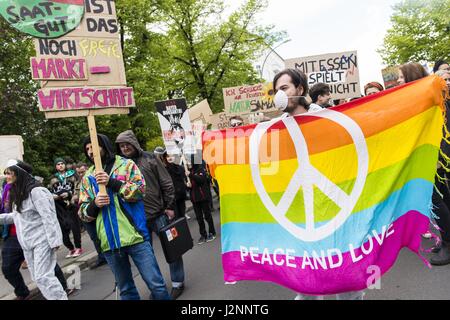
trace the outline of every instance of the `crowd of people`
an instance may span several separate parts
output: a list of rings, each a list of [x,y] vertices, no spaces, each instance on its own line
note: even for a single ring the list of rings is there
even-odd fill
[[[168,154],[162,146],[151,152],[144,151],[134,133],[129,130],[119,134],[113,143],[106,135],[97,134],[103,168],[97,171],[94,165],[94,152],[91,137],[86,137],[81,147],[91,165],[81,162],[75,165],[71,159],[59,157],[54,160],[55,174],[49,179],[46,187],[33,176],[32,167],[22,161],[10,160],[4,173],[6,179],[2,187],[0,207],[0,224],[6,225],[3,232],[2,263],[3,275],[14,289],[18,300],[28,299],[30,293],[20,272],[21,265],[25,260],[32,277],[45,298],[64,300],[71,293],[56,258],[56,252],[63,244],[67,249],[67,260],[83,255],[82,232],[87,232],[98,254],[98,259],[93,268],[108,264],[113,274],[122,300],[140,299],[131,270],[130,257],[151,293],[152,299],[159,300],[177,299],[183,292],[185,285],[185,270],[182,257],[169,264],[172,289],[170,293],[153,250],[152,233],[158,235],[161,229],[175,219],[186,218],[186,201],[190,198],[199,228],[199,245],[214,240],[217,236],[213,218],[212,189],[219,195],[218,185],[211,179],[206,163],[179,163],[176,155]],[[306,75],[294,69],[286,69],[275,76],[273,83],[275,92],[282,90],[289,98],[283,117],[294,116],[338,105],[344,101],[333,101],[330,87],[322,82],[309,88]],[[443,138],[436,178],[436,186],[433,196],[433,208],[441,239],[433,249],[433,256],[429,262],[434,265],[450,265],[450,194],[447,175],[450,159],[450,140]],[[402,85],[427,76],[425,68],[417,63],[409,63],[399,68],[398,84]],[[433,72],[444,79],[450,90],[450,66],[444,61],[437,61]],[[369,96],[385,90],[379,82],[371,82],[364,86],[364,95]],[[364,291],[339,294],[338,299],[363,299]],[[447,108],[444,137],[449,133],[448,123],[450,103],[448,94],[446,104]],[[238,127],[244,124],[243,119],[236,115],[231,122],[231,127]],[[296,299],[321,299],[299,293]]]
[[[182,257],[169,264],[172,288],[169,292],[153,250],[152,232],[158,237],[160,230],[175,219],[190,218],[186,212],[186,201],[190,199],[200,230],[198,245],[213,241],[216,237],[212,212],[211,180],[205,163],[182,166],[176,163],[175,155],[169,155],[162,146],[151,152],[144,152],[132,130],[128,130],[118,135],[114,144],[104,135],[98,134],[103,170],[96,172],[94,165],[93,147],[89,136],[84,140],[83,149],[87,159],[91,165],[82,162],[74,164],[72,159],[60,157],[54,160],[55,174],[50,177],[46,188],[33,175],[31,166],[19,160],[11,161],[4,173],[6,178],[2,185],[0,224],[4,224],[2,256],[2,270],[4,276],[14,289],[17,301],[29,299],[30,293],[19,269],[26,260],[31,276],[46,299],[65,299],[74,289],[68,289],[63,273],[56,261],[56,252],[63,244],[67,249],[66,260],[83,255],[82,234],[86,230],[99,256],[93,268],[108,264],[114,275],[121,299],[126,300],[140,299],[132,276],[129,258],[133,260],[150,291],[153,300],[168,300],[177,298],[184,292],[185,272]],[[99,192],[101,184],[106,187],[106,194]],[[205,219],[209,227],[206,231]]]

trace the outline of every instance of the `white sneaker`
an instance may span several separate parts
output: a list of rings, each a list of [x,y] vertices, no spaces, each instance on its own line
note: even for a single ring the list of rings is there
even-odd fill
[[[432,234],[429,232],[427,232],[423,234],[422,233],[422,237],[425,239],[431,239],[432,238]]]

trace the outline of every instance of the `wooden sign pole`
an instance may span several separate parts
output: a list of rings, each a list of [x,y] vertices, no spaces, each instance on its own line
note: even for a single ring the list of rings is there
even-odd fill
[[[190,170],[188,170],[187,161],[183,152],[182,150],[181,153],[181,162],[183,165],[186,173],[187,172]],[[187,185],[189,188],[192,187],[192,186],[189,176],[186,176],[187,180]]]
[[[95,168],[95,172],[99,172],[103,171],[102,162],[100,152],[96,127],[95,118],[91,113],[87,116],[88,122],[90,135],[93,151]],[[102,195],[107,195],[106,188],[106,186],[104,185],[99,184],[99,194]]]

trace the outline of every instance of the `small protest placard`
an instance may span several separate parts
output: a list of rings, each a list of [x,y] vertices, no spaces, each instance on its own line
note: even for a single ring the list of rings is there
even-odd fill
[[[192,123],[194,123],[200,121],[205,124],[209,124],[209,118],[213,113],[209,105],[207,100],[205,99],[196,105],[190,108],[189,109],[189,116]]]
[[[398,85],[397,81],[398,79],[399,66],[391,66],[382,70],[382,74],[384,83],[384,87],[387,89],[394,87]]]
[[[265,84],[261,83],[255,85],[245,86],[241,86],[230,88],[224,88],[223,91],[225,112],[229,114],[239,114],[257,112],[269,112],[274,110],[275,106],[273,102],[273,97],[274,93],[272,83],[267,83]]]
[[[34,0],[0,0],[0,13],[6,20],[12,26],[22,32],[38,38],[58,38],[68,33],[76,28],[82,20],[84,13],[84,0],[54,0],[50,1]]]
[[[170,100],[160,101],[155,102],[155,105],[162,132],[163,139],[168,153],[171,154],[180,154],[184,147],[186,140],[190,141],[192,134],[192,130],[187,104],[185,99],[174,99]]]

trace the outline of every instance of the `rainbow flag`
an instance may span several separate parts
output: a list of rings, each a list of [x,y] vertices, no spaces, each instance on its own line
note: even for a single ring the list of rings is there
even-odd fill
[[[439,77],[430,77],[334,108],[245,127],[203,133],[203,155],[219,183],[222,231],[222,258],[225,282],[234,282],[248,280],[273,282],[303,294],[320,295],[362,290],[375,283],[374,276],[386,273],[393,265],[401,249],[406,247],[416,253],[420,251],[421,234],[428,230],[432,195],[443,126],[443,92],[445,85]]]

